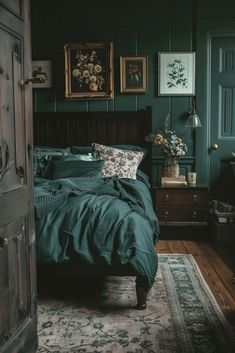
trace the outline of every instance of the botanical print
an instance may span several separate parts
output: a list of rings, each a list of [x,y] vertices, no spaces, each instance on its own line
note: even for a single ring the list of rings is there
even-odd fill
[[[72,87],[82,91],[91,92],[104,91],[106,88],[106,76],[105,57],[105,53],[103,49],[95,49],[97,50],[89,49],[85,50],[83,49],[73,50],[72,67],[72,76],[73,78],[72,83]]]
[[[180,87],[184,88],[188,86],[188,81],[186,77],[185,76],[185,70],[186,70],[185,66],[180,58],[178,59],[174,59],[173,61],[169,61],[168,65],[166,66],[170,69],[167,72],[167,74],[169,81],[167,81],[168,88],[182,86]]]
[[[158,53],[158,95],[195,95],[195,52],[168,52],[166,53]]]

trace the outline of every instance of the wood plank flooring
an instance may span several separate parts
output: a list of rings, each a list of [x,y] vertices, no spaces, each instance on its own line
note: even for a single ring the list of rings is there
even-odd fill
[[[204,277],[228,321],[234,330],[235,332],[235,260],[235,246],[228,245],[226,246],[212,245],[207,242],[202,241],[172,240],[159,240],[157,246],[157,250],[159,254],[192,254],[194,257]]]

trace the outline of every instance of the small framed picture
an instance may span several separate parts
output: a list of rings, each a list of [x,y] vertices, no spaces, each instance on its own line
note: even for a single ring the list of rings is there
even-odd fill
[[[161,96],[165,95],[168,96],[191,96],[195,95],[195,52],[169,52],[165,53],[160,52],[158,55],[158,95]]]
[[[114,95],[113,82],[113,43],[72,43],[64,45],[65,61],[65,98],[84,99],[112,99]]]
[[[47,60],[40,60],[38,61],[32,61],[32,76],[33,78],[32,83],[32,87],[35,88],[48,88],[52,87],[52,62]]]
[[[121,93],[145,93],[147,90],[147,73],[148,59],[146,55],[142,56],[120,56],[120,89]]]

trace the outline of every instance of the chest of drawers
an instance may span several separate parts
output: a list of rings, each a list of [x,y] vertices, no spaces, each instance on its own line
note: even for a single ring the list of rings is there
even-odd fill
[[[155,186],[152,188],[153,194],[153,198],[155,210],[161,225],[191,225],[200,226],[207,225],[208,211],[208,186],[204,185],[195,185],[197,186],[177,187],[167,187]]]

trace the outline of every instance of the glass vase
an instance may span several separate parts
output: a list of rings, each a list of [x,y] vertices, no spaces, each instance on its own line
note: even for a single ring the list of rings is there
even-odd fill
[[[163,173],[162,173],[164,177],[178,177],[179,175],[179,167],[178,160],[175,158],[169,158],[169,157],[165,159],[163,167]]]

